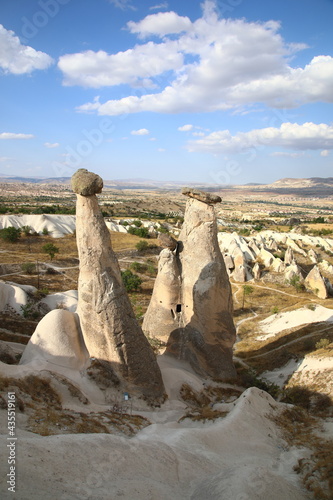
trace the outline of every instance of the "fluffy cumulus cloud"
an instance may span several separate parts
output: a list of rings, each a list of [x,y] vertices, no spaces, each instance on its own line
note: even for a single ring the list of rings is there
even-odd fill
[[[148,129],[143,128],[138,130],[134,130],[130,133],[133,135],[141,136],[145,135],[149,135],[149,133],[150,133]]]
[[[0,133],[0,140],[5,140],[30,139],[34,138],[34,135],[30,134],[17,133],[3,132],[4,133]]]
[[[31,73],[32,71],[37,69],[42,70],[48,68],[53,62],[52,58],[44,52],[38,51],[29,46],[22,45],[19,39],[14,32],[6,29],[0,24],[0,67],[5,73],[20,74]]]
[[[129,21],[126,28],[140,39],[152,37],[150,41],[136,44],[132,49],[114,54],[90,51],[62,56],[58,64],[64,76],[64,84],[98,88],[104,86],[127,84],[135,88],[141,86],[140,91],[129,90],[127,96],[102,102],[96,101],[82,105],[78,110],[96,112],[101,115],[117,115],[147,111],[164,113],[207,112],[232,109],[237,110],[258,103],[277,108],[291,108],[318,101],[333,102],[333,58],[328,55],[317,55],[303,67],[292,67],[293,55],[306,47],[302,44],[286,44],[280,33],[280,25],[277,21],[259,22],[250,22],[243,19],[219,19],[214,1],[205,0],[202,17],[194,21],[170,11],[151,14],[137,22]]]
[[[137,34],[141,39],[151,35],[163,36],[169,34],[175,34],[190,30],[192,25],[190,18],[181,16],[172,11],[170,12],[160,12],[156,14],[149,15],[141,21],[137,23],[129,21],[127,25],[131,33]]]
[[[242,132],[232,135],[229,130],[217,131],[210,134],[201,139],[188,142],[188,151],[210,152],[214,154],[225,153],[238,153],[263,146],[272,147],[279,147],[291,150],[301,151],[308,150],[328,150],[333,149],[333,127],[326,124],[316,124],[309,122],[302,125],[294,123],[284,123],[278,128],[271,127],[253,130],[248,132]]]
[[[187,124],[185,125],[184,125],[178,128],[179,131],[184,132],[191,131],[193,129],[193,125],[191,124]]]
[[[139,86],[148,88],[157,85],[150,79],[166,71],[180,69],[183,64],[183,55],[176,51],[170,51],[165,44],[155,44],[149,41],[147,44],[141,45],[123,52],[119,52],[111,55],[102,50],[95,52],[90,50],[82,53],[64,55],[59,59],[58,66],[64,75],[64,84],[69,86],[76,85],[87,87],[97,88],[105,86],[113,86],[123,84],[127,84],[137,87]]]

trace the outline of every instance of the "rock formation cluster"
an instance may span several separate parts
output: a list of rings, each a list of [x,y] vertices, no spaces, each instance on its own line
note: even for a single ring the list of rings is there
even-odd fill
[[[329,253],[333,252],[333,240],[328,238],[313,237],[292,232],[288,234],[265,230],[253,236],[244,237],[236,233],[218,233],[218,239],[229,276],[236,282],[245,282],[253,279],[257,280],[263,277],[274,274],[277,282],[288,282],[296,280],[320,298],[324,299],[333,295],[333,287],[330,281],[333,275],[333,267],[329,262],[318,257],[314,249],[309,247],[319,247]],[[309,267],[309,262],[313,266],[306,274],[305,269]]]
[[[183,226],[175,249],[169,246],[162,250],[159,259],[158,272],[150,304],[144,319],[143,329],[148,335],[159,338],[167,343],[166,353],[189,362],[197,373],[227,379],[235,376],[235,370],[232,360],[232,347],[235,341],[235,329],[232,316],[233,310],[231,289],[223,258],[217,241],[217,228],[214,205],[222,200],[218,196],[186,188],[182,192],[189,197],[186,206]]]

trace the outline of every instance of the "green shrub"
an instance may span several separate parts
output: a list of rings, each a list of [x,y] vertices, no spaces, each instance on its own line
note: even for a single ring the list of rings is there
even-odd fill
[[[149,238],[149,233],[148,228],[142,227],[131,227],[128,229],[128,233],[134,235],[144,238]]]
[[[140,228],[142,226],[142,222],[140,220],[136,220],[133,222],[133,226],[134,225],[138,228]]]
[[[32,274],[34,273],[36,269],[36,265],[34,263],[30,262],[25,262],[27,263],[23,263],[21,266],[22,271],[28,274]]]
[[[132,264],[131,262],[130,268],[134,271],[142,273],[146,271],[147,269],[147,268],[146,264],[138,263],[140,262],[133,262]]]
[[[47,288],[41,288],[43,289],[39,289],[34,292],[34,298],[38,300],[39,300],[45,297],[49,294],[49,289]]]
[[[29,302],[25,305],[21,305],[20,307],[22,311],[23,317],[27,319],[31,319],[34,320],[38,319],[40,315],[34,303]]]
[[[140,252],[144,252],[144,251],[148,250],[149,246],[148,242],[143,240],[140,240],[136,245],[136,249]]]
[[[49,255],[51,260],[52,260],[55,254],[58,253],[59,253],[59,248],[57,247],[52,243],[46,243],[46,244],[42,246],[42,251],[48,254]]]
[[[48,231],[47,227],[44,227],[42,231],[42,234],[45,235],[49,235],[49,229]]]
[[[0,237],[4,240],[13,243],[17,242],[21,235],[21,230],[18,228],[12,227],[8,227],[3,229],[0,231]]]
[[[122,279],[127,292],[130,292],[139,290],[140,286],[141,286],[142,282],[141,278],[130,270],[126,270],[121,272]]]
[[[279,312],[279,308],[277,306],[273,306],[271,310],[272,314],[278,314]]]
[[[305,288],[303,283],[300,282],[300,276],[296,275],[295,275],[286,283],[294,287],[297,292],[305,291],[304,290]]]
[[[32,230],[31,226],[27,225],[24,226],[23,225],[21,229],[25,236],[27,236],[31,235]]]
[[[169,234],[169,230],[165,227],[161,226],[157,229],[159,233],[168,234]]]

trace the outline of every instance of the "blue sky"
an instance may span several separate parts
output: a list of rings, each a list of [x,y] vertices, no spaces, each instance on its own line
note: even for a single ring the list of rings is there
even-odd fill
[[[332,177],[333,139],[333,38],[332,34],[333,0],[327,0],[176,0],[0,0],[0,174],[51,177],[70,176],[79,168],[87,168],[107,179],[140,178],[216,184],[268,183],[284,177]]]

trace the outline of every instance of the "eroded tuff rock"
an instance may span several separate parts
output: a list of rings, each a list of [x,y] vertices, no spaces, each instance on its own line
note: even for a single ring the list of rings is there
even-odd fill
[[[71,182],[73,191],[77,194],[84,196],[91,196],[95,194],[101,193],[103,186],[103,181],[101,177],[85,169],[79,169],[72,177]]]
[[[186,187],[185,186],[182,190],[182,194],[200,201],[207,204],[215,204],[221,202],[222,200],[220,196],[209,193],[195,189]]]
[[[174,251],[176,249],[177,245],[177,240],[170,235],[169,235],[165,233],[160,233],[158,237],[158,239],[162,247],[170,249],[172,251]]]
[[[28,343],[20,360],[20,364],[26,364],[34,362],[47,361],[55,365],[76,370],[82,370],[90,359],[84,343],[77,314],[63,309],[57,309],[48,313],[38,324],[36,329]]]
[[[306,287],[311,289],[318,298],[325,299],[328,297],[328,293],[327,284],[325,278],[323,278],[317,265],[316,264],[306,277],[304,282]]]
[[[197,373],[226,379],[235,376],[236,372],[232,361],[232,347],[235,341],[235,329],[232,316],[233,310],[231,288],[224,262],[217,239],[217,227],[213,205],[209,203],[191,197],[187,202],[184,223],[178,242],[177,250],[173,252],[165,248],[160,255],[158,275],[155,284],[152,299],[144,319],[143,329],[148,334],[167,341],[166,353],[189,362]]]
[[[261,271],[260,266],[258,262],[256,262],[254,266],[252,272],[253,270],[253,275],[255,280],[260,280],[261,276]]]
[[[79,193],[94,193],[100,187],[100,182],[94,174],[80,169],[73,177],[73,189],[77,191],[76,228],[77,241],[80,263],[80,270],[78,287],[79,299],[77,311],[79,315],[84,339],[90,356],[109,363],[111,368],[121,381],[125,381],[132,386],[132,391],[136,388],[148,397],[161,398],[164,392],[164,388],[160,371],[154,354],[136,319],[122,281],[119,265],[111,245],[110,236],[99,207],[95,194],[83,195]]]

